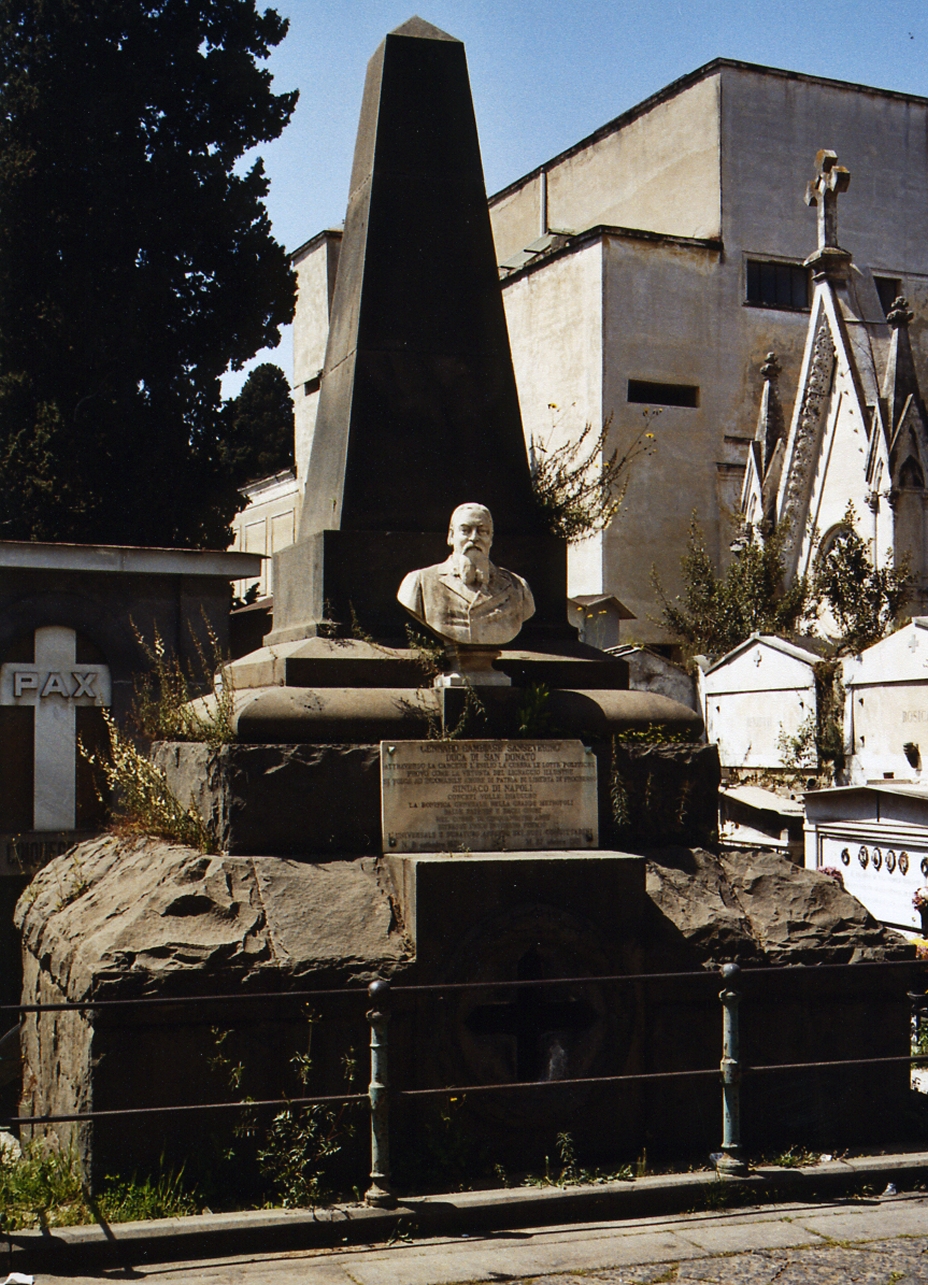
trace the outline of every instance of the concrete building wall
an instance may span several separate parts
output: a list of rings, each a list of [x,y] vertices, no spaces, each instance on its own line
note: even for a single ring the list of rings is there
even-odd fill
[[[809,253],[814,235],[815,211],[803,205],[804,184],[813,176],[813,160],[819,148],[831,148],[852,174],[850,188],[839,201],[839,241],[859,261],[890,272],[928,272],[928,169],[926,165],[927,102],[864,87],[757,68],[727,65],[721,71],[722,136],[723,238],[733,240],[745,250],[802,259]]]
[[[577,252],[555,260],[544,272],[527,274],[508,283],[504,298],[526,443],[555,449],[567,439],[576,437],[588,423],[597,434],[604,419],[602,396],[603,344],[603,248],[598,238]],[[570,550],[568,593],[596,593],[602,590],[603,572],[599,539]]]
[[[236,596],[243,597],[254,583],[258,583],[258,597],[262,598],[273,593],[272,568],[272,554],[294,543],[299,520],[301,492],[296,476],[290,470],[262,479],[245,489],[249,505],[234,518],[232,550],[265,556],[259,576],[235,582],[233,588]]]
[[[537,171],[490,200],[490,209],[499,263],[525,248],[541,234],[541,184],[547,184],[547,228],[556,231],[579,232],[600,224],[645,229],[679,236],[716,237],[720,234],[719,139],[719,76],[702,79],[675,97],[656,96],[651,107],[628,114],[546,165],[544,181]]]
[[[716,495],[721,421],[730,396],[727,384],[739,368],[724,342],[725,276],[718,251],[704,246],[642,241],[610,236],[606,240],[604,415],[611,419],[615,443],[623,454],[642,430],[654,432],[654,452],[633,462],[624,505],[604,538],[604,583],[637,617],[623,629],[623,634],[645,642],[663,636],[652,619],[654,596],[650,581],[652,564],[670,593],[678,590],[680,546],[692,511],[696,510],[716,551]],[[696,407],[649,405],[628,400],[630,379],[698,388]]]
[[[298,294],[293,329],[293,393],[295,416],[295,455],[297,476],[304,479],[312,441],[319,398],[319,379],[324,363],[329,327],[329,319],[342,233],[336,230],[327,230],[313,238],[294,253],[292,261],[297,273]]]

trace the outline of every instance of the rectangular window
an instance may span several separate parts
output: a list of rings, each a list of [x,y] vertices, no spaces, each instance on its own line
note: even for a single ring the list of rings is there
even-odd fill
[[[888,315],[896,298],[902,294],[902,283],[900,279],[874,275],[874,281],[883,311],[884,317]]]
[[[809,271],[801,265],[769,261],[748,260],[746,267],[746,302],[756,305],[787,309],[804,309],[809,307]]]
[[[629,379],[628,384],[627,402],[655,405],[696,408],[699,404],[699,386],[684,385]]]

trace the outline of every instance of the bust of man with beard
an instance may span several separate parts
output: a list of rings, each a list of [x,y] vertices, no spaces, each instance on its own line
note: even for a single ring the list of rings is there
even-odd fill
[[[484,505],[469,503],[458,506],[451,517],[447,540],[453,551],[445,562],[411,572],[404,578],[397,594],[398,600],[413,616],[449,642],[460,645],[498,646],[512,640],[535,610],[532,594],[526,582],[518,575],[493,564],[489,557],[493,536],[493,519]]]

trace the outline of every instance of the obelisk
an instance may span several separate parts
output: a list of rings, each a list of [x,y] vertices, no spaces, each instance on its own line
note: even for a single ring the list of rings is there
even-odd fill
[[[315,430],[305,484],[299,541],[275,557],[274,629],[268,642],[287,642],[351,620],[376,639],[402,638],[405,622],[394,595],[406,571],[444,558],[449,516],[458,504],[471,501],[487,505],[494,514],[498,555],[531,581],[538,604],[536,631],[563,632],[566,607],[566,556],[563,544],[546,533],[534,506],[463,43],[415,17],[387,36],[368,65]]]

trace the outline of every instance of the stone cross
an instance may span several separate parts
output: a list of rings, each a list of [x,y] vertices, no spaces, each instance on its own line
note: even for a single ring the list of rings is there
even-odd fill
[[[11,662],[0,665],[0,705],[31,705],[34,709],[34,809],[33,826],[36,831],[74,830],[76,826],[76,759],[77,751],[76,706],[108,706],[111,702],[110,672],[106,665],[78,663],[76,659],[76,634],[72,628],[46,625],[35,630],[34,663]]]
[[[847,191],[851,173],[844,167],[837,164],[837,156],[834,151],[823,149],[816,154],[817,177],[806,185],[805,198],[806,205],[818,207],[818,249],[838,248],[837,199],[839,194]]]

